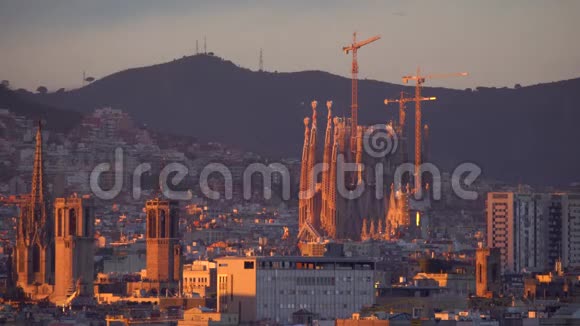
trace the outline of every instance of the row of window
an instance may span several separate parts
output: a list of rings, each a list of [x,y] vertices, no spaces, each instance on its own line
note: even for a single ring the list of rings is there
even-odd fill
[[[279,307],[281,309],[315,309],[317,308],[322,310],[322,309],[326,310],[333,309],[340,307],[347,309],[349,306],[349,304],[308,304],[304,303],[298,304],[292,303],[284,304],[284,303],[277,305],[269,305],[268,303],[264,303],[263,308],[275,307]]]
[[[169,224],[167,218],[167,214],[165,210],[159,210],[159,218],[157,218],[155,210],[149,210],[147,215],[148,238],[164,238],[168,237],[173,238],[177,237],[178,220],[173,211],[170,212]]]
[[[296,280],[296,285],[301,286],[307,286],[322,285],[331,286],[335,285],[336,281],[336,277],[301,277],[267,276],[266,279],[268,281],[277,281],[275,280],[284,281],[291,281]],[[338,277],[339,281],[347,282],[351,282],[358,279],[358,280],[366,282],[372,282],[372,276],[365,276],[357,278],[350,276]]]
[[[340,262],[336,263],[332,262],[328,263],[316,262],[305,262],[283,261],[262,261],[258,264],[260,269],[293,269],[302,270],[304,269],[311,270],[369,270],[373,269],[372,264],[368,263],[344,263]]]
[[[293,289],[289,289],[291,290],[280,290],[279,293],[281,295],[315,295],[319,294],[326,295],[351,295],[353,294],[351,290],[321,290],[323,291],[317,290],[299,290],[297,291]],[[367,295],[369,292],[365,290],[362,290],[358,292],[361,295]]]
[[[191,282],[191,283],[195,282],[202,283],[206,283],[208,282],[208,278],[206,277],[201,277],[195,278],[197,277],[185,277],[184,280],[184,282]]]
[[[91,220],[89,207],[85,207],[83,216],[84,216],[85,221],[82,226],[83,226],[82,233],[78,234],[77,226],[78,218],[77,209],[73,208],[68,209],[68,228],[69,229],[65,230],[65,224],[64,209],[60,208],[57,212],[57,236],[61,237],[65,235],[77,235],[86,237],[90,237]]]

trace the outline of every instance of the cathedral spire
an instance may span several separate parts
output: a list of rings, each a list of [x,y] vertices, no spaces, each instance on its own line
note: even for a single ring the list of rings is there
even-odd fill
[[[44,174],[43,167],[42,137],[42,127],[40,119],[38,122],[38,127],[35,140],[36,141],[35,150],[34,164],[32,177],[31,190],[31,203],[43,203],[45,198]]]
[[[320,215],[316,212],[314,208],[315,204],[315,198],[317,180],[316,179],[317,176],[314,170],[316,163],[316,153],[317,131],[317,101],[311,101],[312,113],[312,122],[310,135],[310,139],[308,159],[307,173],[308,185],[308,208],[307,221],[311,223],[315,228],[319,228],[319,221]]]
[[[326,104],[328,112],[327,119],[327,124],[325,134],[325,139],[323,151],[323,160],[322,183],[322,197],[321,220],[322,227],[328,231],[331,227],[329,221],[330,210],[328,201],[330,188],[329,182],[330,174],[330,167],[332,155],[333,146],[332,137],[333,130],[332,125],[332,101],[327,101]]]
[[[310,118],[306,117],[304,120],[304,129],[305,127],[304,138],[303,151],[302,155],[301,168],[299,201],[299,226],[301,229],[308,217],[308,200],[306,197],[306,192],[308,188],[308,162],[310,130],[309,128]]]

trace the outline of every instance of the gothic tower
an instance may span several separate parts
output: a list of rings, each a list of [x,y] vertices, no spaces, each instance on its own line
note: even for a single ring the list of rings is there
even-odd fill
[[[54,294],[55,299],[65,299],[77,291],[77,295],[93,297],[94,263],[94,217],[92,213],[92,205],[89,197],[81,198],[73,196],[66,198],[56,198],[55,203],[55,264],[56,268]]]
[[[17,228],[15,260],[17,283],[30,297],[46,297],[52,292],[52,288],[48,285],[53,283],[54,261],[53,253],[54,249],[52,222],[48,213],[47,204],[48,200],[44,180],[41,124],[39,123],[36,138],[35,156],[32,176],[31,191],[20,207],[20,215]]]
[[[146,230],[147,260],[147,281],[151,284],[151,288],[157,288],[158,293],[163,295],[163,288],[174,292],[178,291],[182,270],[181,247],[179,243],[178,209],[178,205],[176,201],[162,200],[157,198],[146,202],[146,222],[147,226]]]

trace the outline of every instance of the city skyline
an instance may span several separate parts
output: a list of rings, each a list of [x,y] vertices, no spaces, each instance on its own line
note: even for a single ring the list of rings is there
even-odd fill
[[[580,134],[575,97],[580,87],[577,71],[580,46],[571,41],[580,24],[573,19],[580,2],[500,1],[286,2],[222,2],[88,1],[23,2],[0,3],[0,46],[5,62],[0,73],[0,324],[29,325],[33,324],[219,326],[255,325],[354,326],[429,326],[580,325],[580,156],[574,149]]]
[[[443,5],[407,1],[385,3],[367,2],[355,5],[340,1],[329,6],[321,2],[288,4],[251,1],[242,4],[174,2],[168,5],[151,2],[130,2],[120,5],[110,2],[80,2],[72,4],[62,2],[36,3],[24,2],[0,4],[0,50],[6,63],[0,71],[2,79],[10,80],[13,86],[33,90],[42,84],[50,89],[81,87],[83,71],[98,79],[121,70],[170,61],[196,52],[196,40],[202,52],[207,38],[207,49],[244,67],[257,70],[260,48],[264,53],[264,66],[267,71],[323,70],[346,77],[349,73],[349,57],[341,54],[341,47],[349,43],[352,31],[356,30],[362,39],[379,33],[383,39],[375,44],[373,51],[361,51],[361,77],[400,84],[400,77],[419,65],[427,72],[470,70],[471,79],[434,82],[433,86],[460,88],[483,86],[511,87],[516,83],[527,85],[576,78],[579,66],[580,46],[568,41],[580,27],[573,17],[580,4],[563,1],[554,6],[544,2],[491,2],[471,3],[450,1]]]

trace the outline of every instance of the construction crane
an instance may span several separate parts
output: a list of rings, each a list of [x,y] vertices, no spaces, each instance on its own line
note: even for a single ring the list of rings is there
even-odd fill
[[[406,103],[416,101],[416,97],[405,97],[405,92],[401,91],[399,99],[385,99],[383,104],[387,105],[391,103],[399,103],[399,127],[398,125],[399,136],[403,136],[403,132],[406,121]],[[423,97],[418,100],[421,101],[431,101],[436,100],[436,97]]]
[[[19,196],[12,195],[8,196],[6,196],[2,194],[0,194],[0,203],[8,206],[11,205],[16,206],[20,206],[27,201],[28,197],[27,195]]]
[[[402,76],[402,82],[406,84],[411,80],[415,80],[415,169],[414,173],[415,185],[414,192],[420,192],[422,186],[421,183],[421,175],[420,171],[421,161],[421,150],[422,146],[421,141],[422,137],[421,132],[422,125],[421,106],[422,99],[421,92],[421,88],[427,79],[432,79],[468,76],[467,72],[444,74],[421,75],[419,66],[415,75]]]
[[[368,44],[380,39],[380,36],[375,36],[363,41],[357,42],[356,37],[356,31],[353,34],[353,42],[349,45],[342,48],[345,53],[348,54],[352,51],[352,93],[351,116],[351,150],[356,152],[356,143],[358,120],[358,66],[357,55],[358,49]]]

